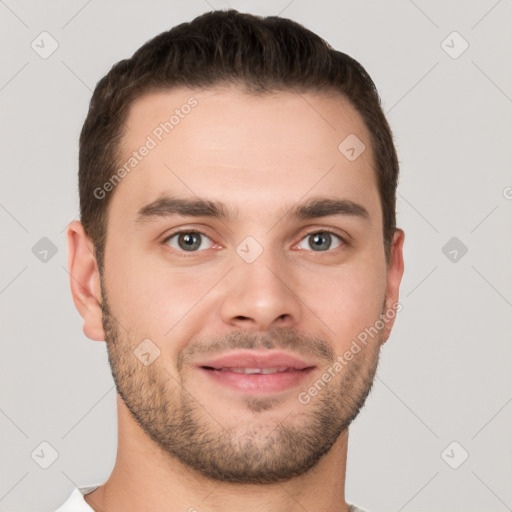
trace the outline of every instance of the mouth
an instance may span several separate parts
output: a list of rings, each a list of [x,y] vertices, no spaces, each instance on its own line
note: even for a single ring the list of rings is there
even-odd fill
[[[291,368],[286,367],[270,368],[243,368],[245,367],[237,368],[218,368],[203,366],[202,368],[209,370],[220,371],[228,371],[237,373],[250,374],[261,374],[263,375],[279,373],[294,371],[303,371],[308,368],[301,369]]]
[[[234,353],[217,359],[196,365],[209,380],[240,392],[254,394],[265,394],[282,392],[299,385],[315,369],[316,365],[298,358],[290,354],[280,352],[266,353],[251,351]]]

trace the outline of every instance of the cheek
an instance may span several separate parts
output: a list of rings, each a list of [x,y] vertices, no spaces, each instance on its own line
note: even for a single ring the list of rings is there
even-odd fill
[[[109,266],[105,268],[108,276],[107,289],[113,312],[118,316],[119,320],[130,332],[135,331],[147,336],[149,331],[155,336],[160,336],[171,327],[173,318],[177,316],[176,321],[185,313],[184,308],[190,302],[188,296],[193,294],[194,282],[189,279],[187,285],[186,276],[181,273],[171,269],[152,259],[125,248],[110,251]]]
[[[152,258],[129,251],[116,255],[112,250],[111,261],[117,257],[118,264],[111,265],[108,271],[108,294],[113,313],[136,344],[136,340],[151,339],[167,357],[179,351],[194,334],[200,323],[198,314],[207,302],[203,300],[220,276],[210,268],[188,267],[176,268],[166,261],[164,257]]]
[[[385,295],[385,278],[382,271],[378,272],[378,265],[373,264],[373,268],[368,266],[346,266],[335,270],[331,268],[322,272],[317,272],[313,281],[305,279],[300,296],[322,322],[329,327],[329,334],[341,348],[349,344],[361,332],[366,328],[372,326],[378,320],[381,313]]]

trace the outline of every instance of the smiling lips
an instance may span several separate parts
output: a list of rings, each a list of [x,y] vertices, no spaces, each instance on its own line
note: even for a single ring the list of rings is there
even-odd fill
[[[315,364],[309,363],[287,353],[274,351],[264,353],[251,350],[234,353],[195,365],[215,381],[238,391],[255,394],[265,394],[283,391],[298,384],[315,368]]]
[[[211,368],[219,371],[229,371],[237,373],[252,374],[264,374],[262,375],[292,371],[298,371],[288,367],[266,368],[245,368]]]

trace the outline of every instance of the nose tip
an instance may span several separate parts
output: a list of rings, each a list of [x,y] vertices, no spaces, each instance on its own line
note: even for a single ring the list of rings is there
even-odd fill
[[[292,289],[292,277],[289,270],[274,270],[268,265],[262,261],[257,261],[251,264],[242,263],[230,278],[229,285],[226,289],[221,309],[223,321],[229,325],[257,330],[266,331],[274,327],[289,327],[294,326],[299,322],[300,304]]]

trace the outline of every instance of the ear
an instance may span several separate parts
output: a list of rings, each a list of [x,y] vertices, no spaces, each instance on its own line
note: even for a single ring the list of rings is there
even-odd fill
[[[105,341],[105,336],[102,323],[102,314],[100,305],[102,301],[99,270],[94,253],[94,246],[79,221],[72,221],[68,227],[67,232],[68,254],[68,265],[70,276],[70,283],[74,304],[84,321],[83,326],[83,332],[89,339],[97,341]]]
[[[404,271],[403,246],[405,235],[404,231],[397,228],[394,233],[390,250],[390,255],[387,273],[386,300],[385,309],[383,313],[384,317],[384,326],[381,335],[381,344],[385,343],[389,337],[396,318],[396,314],[402,309],[399,303],[399,288]]]

